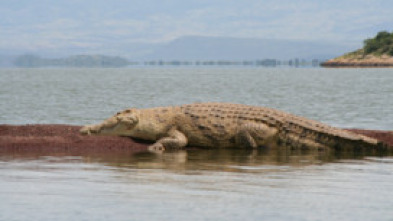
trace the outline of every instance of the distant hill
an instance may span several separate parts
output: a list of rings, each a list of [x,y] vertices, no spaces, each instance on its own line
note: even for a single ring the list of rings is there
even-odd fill
[[[7,67],[13,67],[13,61],[15,58],[15,56],[7,55],[0,55],[0,68]]]
[[[53,51],[45,49],[24,51],[0,51],[0,66],[4,67],[13,66],[16,55],[38,55],[35,57],[18,57],[15,64],[20,67],[29,66],[58,66],[83,67],[122,66],[127,65],[125,59],[142,63],[146,61],[189,61],[193,62],[202,61],[206,62],[211,61],[253,61],[269,59],[275,59],[281,61],[295,60],[296,59],[300,60],[304,59],[310,61],[314,59],[322,61],[332,58],[358,47],[356,43],[335,42],[295,40],[275,39],[245,38],[221,37],[191,36],[184,36],[168,42],[156,43],[141,43],[111,42],[96,48],[91,48],[65,47],[61,50],[55,50]],[[114,55],[119,55],[122,57],[112,56]]]
[[[153,59],[196,60],[200,59],[205,60],[217,60],[221,59],[234,60],[244,60],[263,59],[270,58],[284,60],[296,58],[312,59],[316,58],[322,60],[334,57],[351,49],[351,47],[346,45],[321,42],[294,40],[264,39],[241,38],[189,36],[176,39],[166,44],[159,46],[147,55],[142,58],[147,59]]]
[[[60,67],[123,67],[128,65],[130,63],[126,59],[119,57],[99,55],[77,55],[64,58],[50,59],[46,58],[42,58],[36,55],[27,54],[19,56],[15,59],[14,64],[18,67],[43,67],[47,66]]]
[[[347,53],[343,55],[327,61],[322,64],[323,66],[332,67],[339,66],[337,67],[346,66],[357,66],[372,67],[389,66],[393,67],[393,34],[386,31],[380,31],[374,38],[366,39],[362,48],[352,52]]]

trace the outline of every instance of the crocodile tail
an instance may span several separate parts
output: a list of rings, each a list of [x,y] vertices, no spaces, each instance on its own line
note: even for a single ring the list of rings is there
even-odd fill
[[[378,141],[377,146],[377,148],[378,152],[383,153],[393,153],[393,146],[389,146],[388,144],[381,141]]]
[[[290,124],[282,127],[279,134],[279,144],[290,147],[293,149],[304,149],[308,150],[313,149],[322,150],[333,149],[339,151],[376,151],[378,152],[387,150],[387,144],[382,143],[375,139],[336,128],[329,128],[329,130],[325,131],[321,128],[320,130],[315,130],[311,128],[303,127],[299,125]]]

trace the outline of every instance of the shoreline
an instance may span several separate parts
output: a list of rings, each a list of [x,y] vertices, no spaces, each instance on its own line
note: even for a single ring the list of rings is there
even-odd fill
[[[115,154],[130,155],[134,153],[147,150],[147,146],[151,143],[126,137],[104,136],[83,136],[78,133],[81,126],[56,124],[41,124],[19,125],[12,125],[0,124],[0,155],[62,155],[73,155],[73,156],[101,154],[108,155]],[[350,131],[378,139],[393,148],[393,131],[368,130],[362,129],[345,129]]]
[[[364,55],[360,54],[362,55],[346,55],[336,58],[328,60],[320,64],[323,67],[343,67],[374,68],[392,68],[393,66],[393,58],[389,56],[384,55],[380,56],[370,55]]]
[[[364,62],[351,62],[333,61],[329,61],[321,63],[321,67],[330,68],[393,68],[393,63],[382,63]]]

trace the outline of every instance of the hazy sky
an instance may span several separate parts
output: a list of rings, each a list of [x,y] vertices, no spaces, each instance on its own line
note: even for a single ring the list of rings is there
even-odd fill
[[[393,0],[387,0],[239,0],[142,0],[138,1],[130,0],[0,0],[0,51],[21,50],[43,50],[73,48],[98,48],[113,44],[154,43],[165,42],[183,36],[193,35],[262,38],[298,39],[336,41],[356,41],[360,44],[364,38],[374,36],[378,31],[383,30],[393,31]]]

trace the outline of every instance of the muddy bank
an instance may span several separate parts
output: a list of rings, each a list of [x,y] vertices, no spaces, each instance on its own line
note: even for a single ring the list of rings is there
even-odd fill
[[[0,154],[10,154],[14,155],[25,154],[48,155],[80,155],[103,154],[131,154],[139,151],[146,150],[148,143],[124,137],[94,136],[83,136],[79,135],[80,126],[64,125],[56,125],[49,124],[45,125],[0,125]],[[349,129],[351,131],[369,136],[378,139],[393,147],[393,131],[364,130],[356,129]]]
[[[132,139],[124,137],[113,137],[83,136],[79,135],[80,126],[64,125],[57,125],[47,124],[45,125],[23,125],[19,126],[11,125],[0,125],[0,154],[4,153],[17,155],[20,154],[30,154],[63,155],[78,155],[101,154],[109,153],[114,154],[124,153],[125,154],[132,153],[147,149],[147,144],[141,141],[137,142]]]

